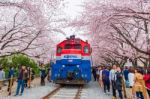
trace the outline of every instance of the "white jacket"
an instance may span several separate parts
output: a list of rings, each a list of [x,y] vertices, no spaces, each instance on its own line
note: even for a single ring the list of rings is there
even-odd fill
[[[5,73],[2,69],[0,72],[0,80],[4,80],[5,78]]]
[[[115,80],[115,74],[116,72],[113,68],[110,72],[109,79],[110,81]]]
[[[128,76],[129,82],[129,86],[133,86],[134,84],[134,73],[129,73]]]

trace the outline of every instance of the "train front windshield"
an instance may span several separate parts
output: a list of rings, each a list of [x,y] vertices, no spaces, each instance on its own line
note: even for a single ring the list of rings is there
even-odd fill
[[[64,48],[65,49],[77,49],[81,50],[81,44],[66,44]]]

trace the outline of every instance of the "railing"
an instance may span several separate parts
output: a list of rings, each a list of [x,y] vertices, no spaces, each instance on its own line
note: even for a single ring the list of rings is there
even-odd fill
[[[0,80],[0,83],[1,91],[2,89],[5,85],[4,85],[7,80],[8,83],[7,89],[9,94],[10,95],[11,95],[12,89],[13,84],[16,79],[16,78],[11,77],[11,78],[3,80]]]

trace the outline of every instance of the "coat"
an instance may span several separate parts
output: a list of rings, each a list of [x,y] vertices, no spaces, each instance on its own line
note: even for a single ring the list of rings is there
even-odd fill
[[[0,70],[0,88],[3,86],[3,82],[1,82],[1,81],[5,79],[5,72],[2,70]]]
[[[144,79],[146,86],[146,87],[150,89],[150,74],[146,74],[145,76],[144,74]]]
[[[116,72],[115,77],[116,89],[118,90],[122,90],[122,80],[123,76],[121,72]]]
[[[41,78],[45,78],[47,76],[46,71],[43,67],[40,71],[42,72],[40,72],[41,74]]]
[[[123,72],[125,80],[128,81],[128,76],[129,72],[128,69],[125,69]]]
[[[27,78],[27,72],[25,70],[21,70],[18,76],[18,80],[26,80]]]
[[[135,82],[133,88],[134,92],[141,91],[139,92],[143,92],[143,75],[139,73],[135,73],[135,77],[134,78]]]
[[[103,82],[109,84],[110,83],[109,76],[109,72],[110,74],[109,70],[105,69],[102,71],[102,78]]]
[[[14,77],[14,70],[10,69],[9,71],[8,78]]]
[[[5,78],[5,73],[2,69],[0,72],[0,80],[4,80]]]

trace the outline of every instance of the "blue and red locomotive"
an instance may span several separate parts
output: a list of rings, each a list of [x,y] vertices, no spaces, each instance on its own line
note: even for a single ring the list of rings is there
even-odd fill
[[[73,36],[71,36],[57,45],[56,59],[56,63],[52,65],[51,72],[51,79],[54,83],[61,84],[84,84],[88,83],[91,79],[91,49],[90,45],[86,40],[86,42],[78,38],[75,38],[74,34]]]

